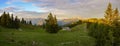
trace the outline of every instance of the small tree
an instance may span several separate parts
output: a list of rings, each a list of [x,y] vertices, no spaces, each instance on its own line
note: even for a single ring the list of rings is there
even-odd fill
[[[59,25],[58,27],[56,16],[54,18],[51,12],[48,16],[48,19],[47,17],[45,27],[47,32],[52,33],[57,33],[59,30]]]
[[[29,20],[28,24],[32,25],[32,22],[30,21]]]
[[[21,23],[23,24],[27,24],[26,20],[23,19],[25,18],[22,18]]]

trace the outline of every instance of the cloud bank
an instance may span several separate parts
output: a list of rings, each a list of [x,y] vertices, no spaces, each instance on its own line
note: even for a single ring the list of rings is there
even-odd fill
[[[111,2],[113,4],[113,8],[114,8],[118,7],[116,8],[120,9],[120,5],[119,7],[120,3],[119,4],[120,0],[11,0],[7,1],[7,4],[10,4],[15,5],[11,3],[19,2],[26,3],[31,3],[32,5],[32,6],[40,8],[38,10],[38,11],[25,11],[23,7],[23,11],[22,9],[18,7],[19,8],[15,7],[8,7],[4,8],[5,11],[14,12],[16,16],[17,15],[23,17],[35,17],[33,18],[37,17],[35,18],[39,17],[43,17],[41,18],[47,17],[48,13],[51,12],[57,16],[59,18],[64,18],[77,17],[90,18],[94,17],[92,18],[96,17],[99,18],[104,16],[104,12],[109,2]],[[40,9],[43,10],[47,11],[45,12],[38,12]],[[2,8],[0,11],[3,10]]]

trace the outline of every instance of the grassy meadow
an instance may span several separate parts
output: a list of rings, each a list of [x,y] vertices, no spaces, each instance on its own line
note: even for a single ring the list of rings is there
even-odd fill
[[[52,34],[48,33],[43,29],[39,27],[31,28],[30,29],[25,27],[21,28],[20,30],[14,29],[8,29],[1,27],[0,28],[0,46],[92,46],[94,45],[94,41],[95,41],[92,37],[88,36],[85,26],[86,26],[86,24],[83,24],[76,26],[72,28],[72,31],[65,31],[61,30],[56,34]]]

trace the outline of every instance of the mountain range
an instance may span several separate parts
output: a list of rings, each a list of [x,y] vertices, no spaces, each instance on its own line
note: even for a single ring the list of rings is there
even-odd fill
[[[70,18],[62,19],[58,19],[58,25],[62,26],[68,24],[70,24],[82,19],[83,18],[77,17],[79,18]],[[30,21],[31,20],[33,25],[37,24],[35,25],[41,25],[45,23],[45,19],[43,18],[25,18],[25,20]]]

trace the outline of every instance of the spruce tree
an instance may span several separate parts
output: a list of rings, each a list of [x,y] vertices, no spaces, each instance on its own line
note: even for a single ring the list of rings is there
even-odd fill
[[[11,25],[11,28],[15,28],[14,22],[14,18],[12,13],[11,16],[11,23],[10,21]]]
[[[32,25],[32,22],[30,20],[28,24]]]
[[[112,45],[116,46],[120,46],[120,24],[118,16],[119,18],[119,11],[117,7],[114,11],[114,14],[113,15],[115,16],[114,19],[113,23],[112,23],[114,27],[113,35],[114,37],[114,44]]]
[[[14,25],[15,23],[15,28],[18,29],[19,27],[19,20],[17,16],[15,17],[15,21]]]
[[[48,16],[48,19],[47,17],[45,27],[47,32],[52,33],[56,33],[60,30],[59,29],[57,22],[56,15],[54,18],[51,12]]]
[[[7,26],[5,25],[6,21],[5,23],[6,19],[5,20],[6,16],[6,12],[4,12],[1,16],[1,26]]]
[[[21,21],[22,24],[26,24],[26,22],[23,17]]]
[[[14,19],[13,14],[11,14],[11,20],[13,23]]]
[[[10,20],[11,18],[10,22],[10,26],[11,28],[15,28],[16,27],[15,22],[15,17],[14,19],[13,14],[11,14]]]
[[[9,27],[10,29],[11,25],[11,20],[10,15],[11,14],[7,13],[7,19],[6,17],[7,27]]]
[[[113,15],[113,10],[112,12],[113,8],[112,10],[112,5],[113,4],[109,3],[106,11],[105,12],[105,16],[104,16],[106,20],[111,21],[112,21]]]
[[[1,25],[1,15],[0,17],[0,27]]]
[[[6,12],[4,12],[1,16],[1,25],[4,27],[9,27],[10,23],[10,17],[9,12],[7,15]]]
[[[119,13],[118,8],[116,8],[113,13],[114,19],[113,17],[114,21],[117,20],[118,22]]]

